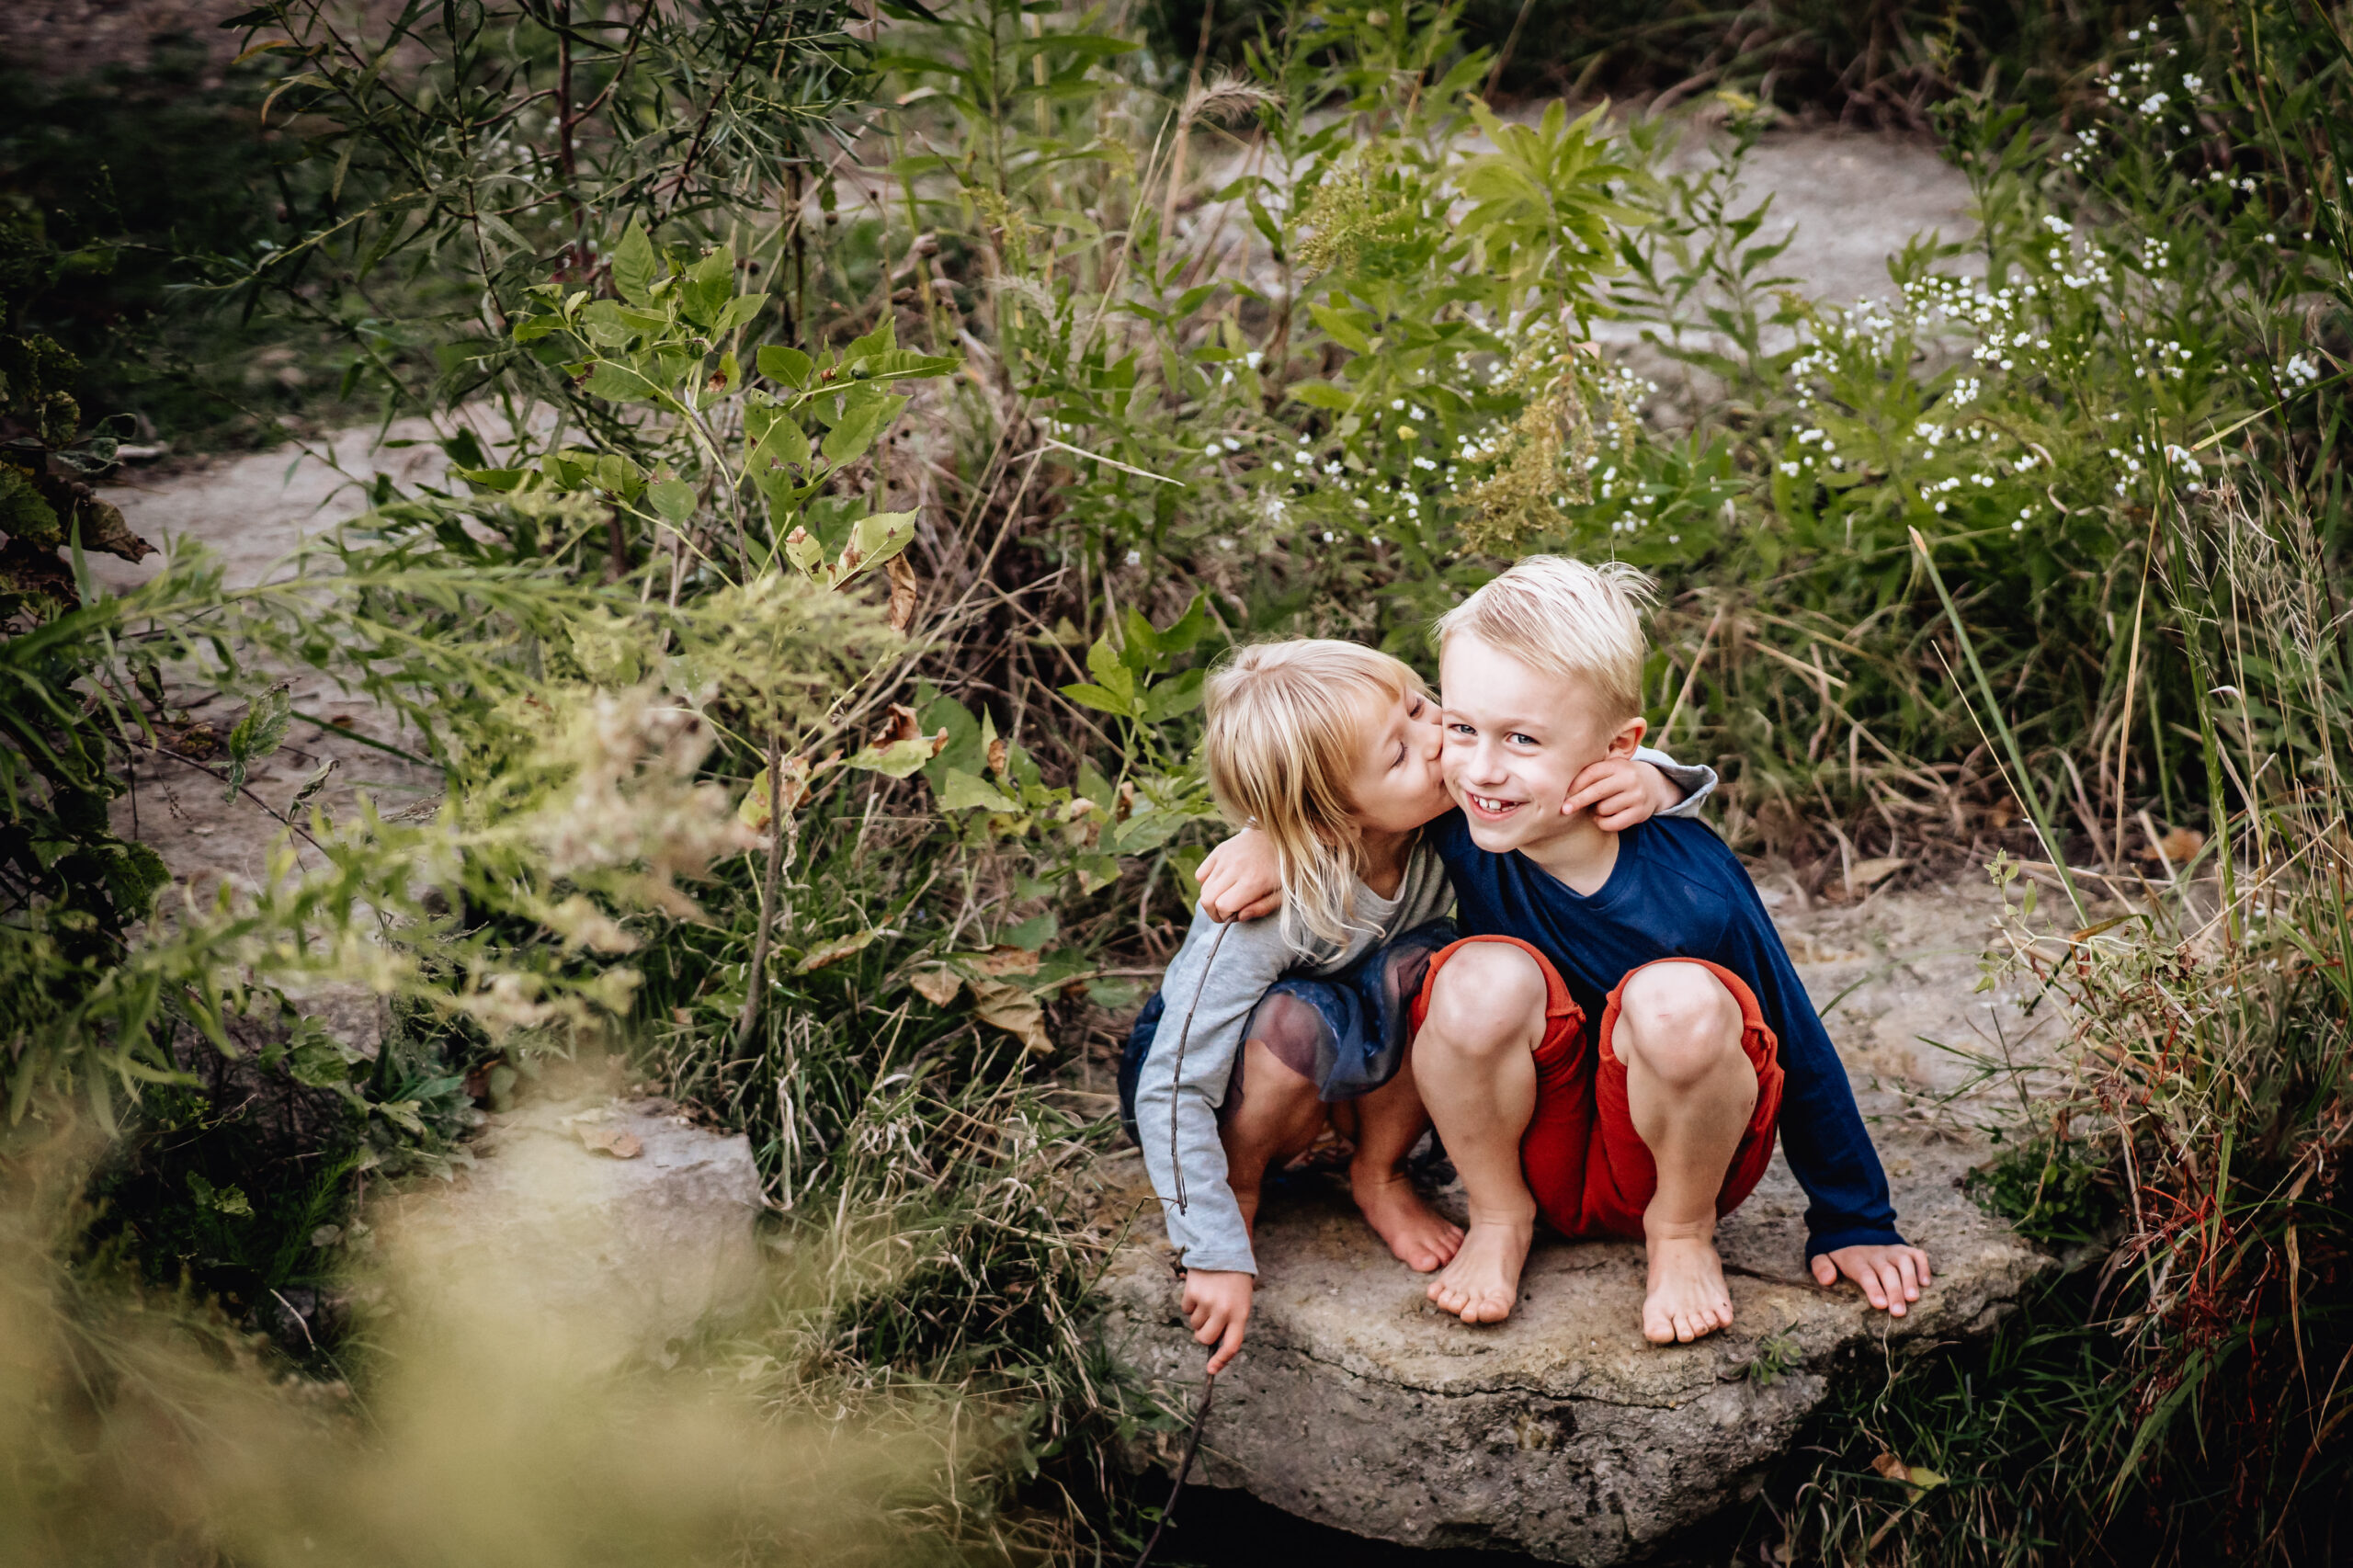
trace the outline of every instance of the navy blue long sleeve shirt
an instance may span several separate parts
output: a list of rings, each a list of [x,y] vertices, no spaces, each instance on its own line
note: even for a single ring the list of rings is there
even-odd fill
[[[1578,893],[1518,851],[1497,855],[1478,848],[1459,809],[1441,817],[1427,830],[1456,891],[1458,923],[1467,935],[1506,935],[1529,942],[1552,960],[1591,1026],[1598,1026],[1608,994],[1629,971],[1648,961],[1677,957],[1710,960],[1745,979],[1779,1041],[1785,1083],[1778,1129],[1787,1163],[1807,1195],[1808,1257],[1855,1244],[1902,1244],[1883,1170],[1859,1115],[1845,1069],[1745,868],[1713,831],[1698,821],[1654,818],[1620,834],[1616,862],[1603,887],[1590,896]]]

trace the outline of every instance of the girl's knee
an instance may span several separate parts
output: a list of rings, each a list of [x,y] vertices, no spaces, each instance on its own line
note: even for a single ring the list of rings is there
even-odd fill
[[[1446,1048],[1479,1051],[1524,1044],[1533,1030],[1540,1030],[1550,992],[1542,971],[1529,955],[1512,944],[1479,942],[1457,949],[1427,983],[1430,992],[1424,1029]]]

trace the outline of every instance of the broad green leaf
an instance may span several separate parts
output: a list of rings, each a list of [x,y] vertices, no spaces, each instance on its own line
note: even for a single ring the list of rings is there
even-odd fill
[[[934,756],[935,737],[916,735],[880,747],[868,745],[846,759],[844,766],[896,778],[904,778],[921,769]]]
[[[615,402],[661,403],[669,401],[663,390],[636,369],[611,360],[598,360],[583,388],[591,395]]]
[[[612,254],[611,273],[616,290],[631,303],[644,305],[651,302],[651,288],[658,270],[659,263],[651,242],[642,225],[632,223]]]
[[[692,487],[678,480],[671,479],[658,482],[648,488],[648,495],[654,508],[662,517],[674,523],[684,523],[693,515],[696,506],[696,495]]]
[[[1019,805],[982,777],[951,768],[946,775],[946,782],[938,791],[938,803],[942,812],[982,809],[999,813],[1011,814],[1019,812]]]
[[[459,468],[452,471],[460,478],[479,488],[499,493],[507,493],[518,490],[532,477],[534,471],[526,469],[477,469]]]
[[[813,365],[809,356],[793,347],[779,345],[768,345],[759,348],[756,359],[759,373],[769,380],[799,389],[807,385],[813,372]]]
[[[855,460],[870,447],[876,436],[896,415],[907,399],[897,394],[875,394],[865,397],[848,397],[842,420],[825,437],[821,449],[827,460],[837,466]]]
[[[1333,340],[1358,354],[1371,353],[1371,342],[1347,313],[1340,310],[1311,302],[1307,307],[1310,315]]]
[[[1288,395],[1291,400],[1314,407],[1338,412],[1347,412],[1356,406],[1357,399],[1355,394],[1328,381],[1306,381],[1295,384],[1289,389]]]
[[[1156,685],[1147,693],[1143,715],[1147,722],[1161,722],[1190,711],[1202,703],[1205,671],[1194,668]]]
[[[712,327],[713,336],[723,336],[753,320],[765,306],[768,296],[765,293],[753,293],[735,297],[726,306]]]
[[[867,570],[883,563],[901,552],[913,540],[917,513],[911,511],[872,514],[858,520],[852,531],[851,538],[828,574],[831,586],[840,586]]]
[[[1122,718],[1135,717],[1134,705],[1131,699],[1092,683],[1078,683],[1060,687],[1062,695],[1081,706],[1110,713]]]

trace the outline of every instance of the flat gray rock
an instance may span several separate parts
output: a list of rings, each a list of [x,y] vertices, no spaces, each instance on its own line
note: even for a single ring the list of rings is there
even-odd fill
[[[1514,1317],[1500,1325],[1467,1326],[1427,1301],[1427,1279],[1393,1260],[1353,1210],[1341,1182],[1313,1177],[1269,1199],[1261,1228],[1261,1278],[1245,1350],[1222,1375],[1196,1481],[1240,1488],[1309,1519],[1417,1547],[1491,1547],[1578,1564],[1618,1562],[1744,1495],[1830,1391],[1826,1374],[1858,1346],[1898,1346],[1982,1333],[2047,1260],[1978,1210],[1956,1185],[1975,1153],[1949,1143],[1884,1146],[1909,1237],[1930,1251],[1937,1280],[1902,1321],[1873,1311],[1852,1286],[1821,1290],[1802,1270],[1803,1198],[1781,1162],[1720,1231],[1737,1320],[1732,1329],[1688,1346],[1654,1347],[1639,1333],[1644,1271],[1638,1244],[1539,1239]],[[1197,1399],[1205,1353],[1183,1329],[1172,1256],[1156,1225],[1120,1254],[1106,1281],[1105,1338],[1120,1362],[1186,1403]]]
[[[1414,1546],[1503,1549],[1557,1562],[1604,1564],[1634,1559],[1750,1492],[1831,1392],[1831,1380],[1874,1359],[1988,1331],[2029,1279],[2054,1264],[1978,1208],[1959,1184],[1987,1150],[1952,1113],[1959,1070],[1947,1047],[2018,1038],[2009,1000],[1972,992],[1990,899],[1972,888],[1879,897],[1861,906],[1777,911],[1818,1006],[1847,994],[1828,1019],[1868,1111],[1906,1235],[1931,1254],[1936,1280],[1901,1321],[1873,1311],[1851,1285],[1821,1290],[1803,1270],[1803,1196],[1778,1154],[1765,1182],[1719,1230],[1737,1319],[1732,1329],[1688,1346],[1654,1347],[1639,1333],[1644,1274],[1639,1244],[1538,1238],[1515,1315],[1502,1325],[1466,1326],[1427,1301],[1427,1278],[1397,1263],[1358,1216],[1336,1177],[1296,1177],[1270,1193],[1258,1233],[1261,1278],[1245,1350],[1222,1377],[1195,1482],[1244,1489],[1281,1508],[1336,1528]],[[1104,1340],[1120,1364],[1184,1405],[1197,1402],[1205,1354],[1182,1326],[1173,1257],[1133,1155],[1101,1166],[1102,1178],[1141,1209],[1139,1224],[1105,1278]],[[1461,1220],[1458,1193],[1438,1198]]]
[[[428,1184],[379,1205],[372,1216],[383,1233],[394,1297],[411,1311],[513,1335],[518,1342],[552,1341],[574,1368],[607,1368],[632,1356],[662,1359],[671,1340],[691,1334],[707,1316],[739,1306],[756,1280],[760,1185],[747,1139],[693,1127],[668,1100],[601,1098],[536,1104],[499,1117],[472,1145],[477,1162],[449,1185]]]

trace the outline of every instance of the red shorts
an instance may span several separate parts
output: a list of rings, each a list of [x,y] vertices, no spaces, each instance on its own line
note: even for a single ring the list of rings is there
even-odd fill
[[[1546,1027],[1534,1056],[1538,1079],[1536,1107],[1522,1142],[1523,1171],[1542,1219],[1563,1236],[1643,1236],[1643,1214],[1656,1190],[1656,1165],[1631,1119],[1625,1067],[1609,1045],[1629,975],[1610,993],[1600,1026],[1589,1044],[1583,1012],[1549,960],[1535,946],[1510,937],[1486,936],[1461,939],[1432,956],[1411,1016],[1417,1032],[1425,1018],[1435,977],[1456,952],[1473,942],[1503,942],[1519,948],[1534,960],[1546,980]],[[1761,1179],[1773,1152],[1783,1080],[1776,1040],[1749,986],[1735,974],[1707,960],[1675,959],[1656,961],[1700,963],[1719,979],[1742,1007],[1742,1046],[1757,1073],[1758,1091],[1754,1113],[1731,1162],[1716,1202],[1720,1216],[1734,1209]]]

